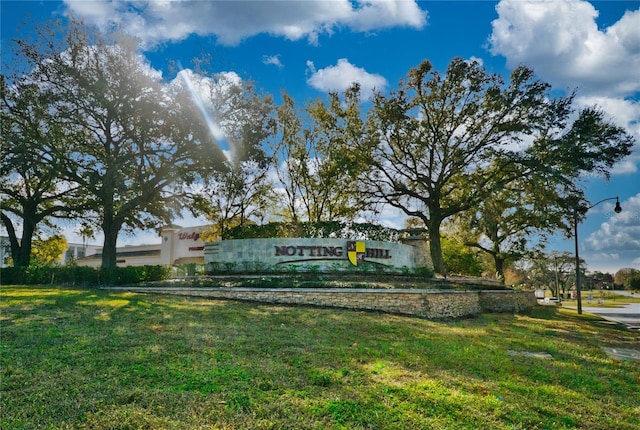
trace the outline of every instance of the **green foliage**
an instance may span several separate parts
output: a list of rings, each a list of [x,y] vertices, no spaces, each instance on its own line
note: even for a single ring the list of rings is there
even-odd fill
[[[447,273],[474,276],[481,276],[483,271],[482,259],[480,257],[477,252],[460,242],[446,238],[442,238],[442,245],[443,257]]]
[[[575,256],[571,253],[566,251],[561,253],[555,251],[548,254],[540,254],[529,261],[527,271],[526,284],[532,288],[548,288],[553,291],[556,296],[566,292],[575,281]],[[584,260],[581,259],[581,265],[584,265]]]
[[[236,270],[237,264],[236,262],[226,262],[225,261],[224,266],[227,272],[232,272]]]
[[[19,267],[8,267],[0,269],[0,285],[12,285],[23,284],[27,285],[50,284],[65,284],[90,286],[95,285],[121,285],[166,280],[173,274],[171,267],[158,265],[135,266],[104,268],[99,269],[81,266],[69,265],[57,267],[49,266],[37,266],[33,265],[25,268]]]
[[[437,273],[446,273],[440,240],[440,228],[444,220],[459,213],[473,209],[512,179],[521,176],[510,167],[515,161],[508,146],[525,134],[529,134],[547,111],[550,86],[535,79],[533,71],[523,66],[514,69],[507,84],[500,75],[490,73],[477,62],[454,57],[444,74],[434,70],[432,64],[426,60],[410,70],[397,91],[376,95],[368,117],[370,135],[366,145],[358,148],[358,155],[367,161],[370,167],[360,178],[376,197],[422,220],[429,233],[431,255]]]
[[[118,285],[157,281],[168,279],[172,272],[170,267],[157,265],[154,266],[147,265],[143,266],[129,266],[123,267],[99,268],[99,282],[102,284]]]
[[[497,273],[502,273],[508,261],[524,256],[529,233],[547,233],[566,228],[571,210],[584,198],[581,179],[593,171],[608,178],[610,168],[629,153],[635,139],[622,128],[608,122],[602,112],[593,108],[583,109],[571,126],[567,127],[572,111],[573,96],[554,98],[550,93],[551,85],[536,79],[534,71],[525,65],[514,68],[507,83],[500,75],[490,73],[478,62],[454,58],[443,73],[437,72],[428,60],[410,70],[397,91],[376,95],[367,116],[368,138],[356,145],[357,154],[370,167],[359,176],[365,190],[375,197],[421,220],[428,229],[432,259],[437,272],[444,273],[445,267],[440,240],[440,228],[446,219],[463,213],[480,214],[479,219],[495,225],[477,225],[478,232],[494,243],[487,250],[495,259]],[[534,141],[523,151],[514,151],[512,143],[521,141],[525,135]],[[499,198],[498,207],[490,207],[496,194],[504,191],[515,200]]]
[[[18,54],[38,72],[29,78],[37,84],[44,81],[53,99],[48,111],[54,118],[66,152],[54,152],[53,158],[60,161],[56,179],[67,180],[84,200],[83,211],[95,212],[96,224],[102,227],[105,238],[102,254],[102,267],[116,267],[116,241],[119,231],[154,227],[171,221],[185,204],[186,198],[181,186],[194,181],[197,177],[220,167],[221,160],[226,159],[219,147],[212,143],[201,114],[184,86],[165,87],[159,76],[151,73],[141,57],[137,40],[121,35],[116,39],[71,19],[63,29],[50,24],[38,32],[40,39],[22,41]],[[122,275],[123,279],[130,279],[134,276]],[[111,130],[101,134],[95,130]],[[240,98],[245,93],[236,91]]]
[[[401,234],[399,230],[368,223],[348,223],[336,221],[324,221],[320,222],[307,222],[297,223],[273,222],[262,225],[252,224],[246,224],[230,229],[223,240],[237,239],[260,238],[292,237],[311,238],[344,238],[362,240],[398,241]]]
[[[214,76],[209,81],[212,105],[225,104],[216,113],[226,139],[233,142],[234,149],[233,160],[225,161],[222,169],[209,171],[204,175],[202,189],[193,197],[192,212],[203,213],[213,225],[202,234],[216,239],[223,236],[229,228],[249,222],[253,219],[260,219],[264,216],[271,201],[275,198],[273,188],[269,178],[271,163],[261,146],[263,142],[273,131],[273,125],[270,116],[273,109],[273,101],[270,97],[260,97],[250,83],[243,81],[242,88],[236,83],[228,83],[229,89],[221,92],[221,80],[225,79],[224,75]],[[237,97],[242,90],[243,97]]]
[[[508,188],[496,191],[491,198],[480,203],[475,210],[468,211],[454,217],[452,225],[457,229],[458,236],[462,238],[464,243],[480,251],[487,257],[491,258],[496,275],[503,278],[506,270],[516,262],[532,254],[537,250],[544,248],[547,236],[561,229],[565,229],[564,219],[568,211],[566,203],[558,194],[558,190],[543,183],[537,183],[532,175],[526,174],[510,183]]]
[[[329,93],[327,99],[317,99],[306,104],[304,109],[298,108],[294,100],[287,94],[283,93],[283,104],[277,108],[277,117],[279,137],[274,144],[273,150],[275,158],[286,163],[276,162],[276,175],[284,191],[281,211],[287,220],[297,222],[303,219],[314,222],[321,221],[352,220],[363,210],[369,209],[367,199],[356,179],[363,166],[364,159],[357,156],[353,150],[359,140],[365,139],[363,111],[360,96],[359,86],[355,84],[344,93],[342,98],[336,93]]]
[[[614,279],[615,283],[619,285],[623,285],[627,289],[631,289],[636,290],[640,289],[640,270],[633,268],[622,268],[615,273]]]
[[[418,267],[414,269],[413,274],[419,277],[427,279],[430,278],[434,278],[432,277],[436,274],[433,268],[424,266],[422,267]],[[403,269],[403,274],[404,272],[404,267]]]
[[[588,107],[579,112],[577,117],[568,129],[564,127],[549,127],[527,150],[535,174],[543,174],[547,178],[560,185],[559,178],[564,179],[575,186],[575,181],[585,174],[596,174],[609,179],[610,175],[610,170],[617,161],[630,154],[635,140],[625,129],[607,120],[605,114],[600,108]],[[569,104],[555,112],[554,120],[560,124],[564,125],[572,111]]]
[[[74,213],[83,197],[79,194],[77,185],[64,180],[62,173],[65,158],[69,153],[69,145],[63,135],[64,129],[60,123],[53,107],[53,100],[45,85],[39,85],[35,76],[8,76],[3,73],[0,77],[0,122],[2,141],[0,148],[0,221],[5,227],[11,243],[11,252],[14,265],[24,267],[30,264],[32,242],[40,225],[49,221],[49,218],[68,218],[78,215]],[[44,264],[50,264],[50,256],[46,255]],[[17,230],[22,230],[19,238]],[[42,260],[33,263],[43,264]]]
[[[55,235],[43,240],[37,239],[33,241],[31,262],[35,265],[46,266],[53,265],[59,262],[68,247],[67,239],[61,235]]]
[[[11,285],[24,284],[29,285],[36,284],[51,283],[52,281],[50,274],[53,269],[49,267],[35,267],[37,266],[19,267],[15,266],[11,267],[0,268],[0,285]]]
[[[67,283],[79,285],[92,285],[98,282],[97,270],[91,267],[72,265],[66,265],[55,269],[60,283]]]
[[[235,148],[232,163],[210,139],[208,128],[184,85],[165,86],[160,76],[150,73],[140,57],[137,41],[124,37],[112,38],[73,20],[64,28],[49,26],[38,29],[39,38],[18,42],[17,64],[28,64],[34,72],[27,77],[2,76],[2,153],[0,159],[0,217],[10,236],[14,262],[18,266],[29,266],[34,227],[50,218],[93,212],[105,235],[102,266],[116,266],[116,241],[119,231],[154,227],[172,221],[189,200],[192,211],[206,213],[216,226],[209,234],[223,238],[292,237],[346,237],[358,239],[396,240],[397,232],[379,227],[360,229],[357,224],[341,224],[335,220],[354,220],[361,211],[376,211],[378,203],[388,204],[421,221],[428,231],[432,258],[437,272],[446,272],[440,237],[441,224],[455,215],[467,214],[480,248],[494,258],[497,274],[528,252],[531,239],[567,229],[568,211],[586,200],[580,182],[586,172],[594,172],[608,178],[611,166],[629,153],[635,140],[622,128],[609,123],[600,109],[584,108],[569,127],[574,96],[553,99],[549,84],[536,79],[533,70],[526,66],[515,67],[506,83],[502,76],[489,73],[480,63],[455,57],[441,74],[426,60],[410,70],[395,90],[374,95],[371,105],[364,105],[357,83],[341,94],[333,93],[300,107],[284,92],[282,105],[276,107],[271,96],[260,96],[252,84],[227,82],[224,74],[210,74],[200,81],[217,83],[208,89],[211,104],[225,135]],[[273,195],[268,173],[273,161],[282,192],[282,207],[271,209]],[[450,270],[477,273],[473,261],[449,262]],[[120,281],[141,278],[136,273],[104,273],[104,278]],[[250,224],[274,214],[294,223]],[[203,185],[202,194],[186,196],[185,187],[197,181]],[[519,153],[512,148],[525,137],[533,143]],[[20,218],[24,237],[20,240],[12,223]],[[273,137],[272,155],[261,149]],[[489,249],[480,247],[487,240],[493,243]],[[35,263],[51,264],[49,258]],[[314,222],[298,224],[302,218]],[[198,73],[205,73],[201,62]]]
[[[25,280],[25,269],[21,267],[10,266],[8,267],[0,268],[0,285],[13,285],[28,284]]]
[[[632,290],[640,290],[640,274],[635,276],[628,279],[625,283],[625,288]]]

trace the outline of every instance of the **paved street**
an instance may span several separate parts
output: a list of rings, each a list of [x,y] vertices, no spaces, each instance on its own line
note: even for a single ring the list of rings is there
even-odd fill
[[[583,312],[593,313],[608,320],[617,322],[640,328],[640,303],[636,303],[628,304],[623,307],[617,308],[599,307],[585,306],[583,301]]]
[[[627,304],[622,307],[611,308],[609,307],[604,307],[590,306],[588,300],[583,299],[583,312],[593,313],[607,320],[625,324],[635,329],[640,329],[640,303],[635,303]],[[628,295],[632,295],[632,293],[624,291],[616,291],[616,294]],[[595,293],[592,303],[596,303]],[[612,302],[607,299],[608,304]],[[575,305],[570,307],[575,308]]]

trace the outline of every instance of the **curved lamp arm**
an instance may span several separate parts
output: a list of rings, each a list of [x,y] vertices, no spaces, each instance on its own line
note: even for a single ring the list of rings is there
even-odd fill
[[[622,210],[619,200],[618,196],[614,197],[612,197],[603,199],[592,205],[587,208],[587,210],[588,210],[606,201],[611,200],[616,200],[616,204],[614,210],[616,213],[620,213]]]

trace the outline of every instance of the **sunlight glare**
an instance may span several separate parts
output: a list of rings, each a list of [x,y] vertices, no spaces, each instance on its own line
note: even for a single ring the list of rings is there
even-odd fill
[[[191,96],[207,126],[211,135],[229,162],[232,161],[234,152],[230,142],[226,140],[224,133],[216,121],[209,113],[200,95],[196,89],[187,71],[178,63],[181,70],[179,74],[183,80]],[[221,143],[225,143],[228,149],[225,149]]]

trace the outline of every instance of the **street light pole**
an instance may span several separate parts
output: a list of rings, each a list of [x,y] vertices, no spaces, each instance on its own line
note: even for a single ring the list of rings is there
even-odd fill
[[[577,306],[577,310],[578,314],[582,314],[582,301],[581,294],[580,271],[579,251],[578,240],[578,211],[576,206],[574,213],[574,233],[575,255],[575,260],[576,282]]]
[[[582,314],[581,282],[580,277],[580,264],[579,257],[578,234],[578,208],[577,205],[574,209],[574,233],[575,255],[576,286],[577,302],[577,310],[578,314]],[[615,197],[605,198],[590,206],[586,209],[587,211],[605,201],[612,200],[616,199],[616,204],[614,210],[616,213],[620,213],[622,210],[619,200],[618,196]]]

